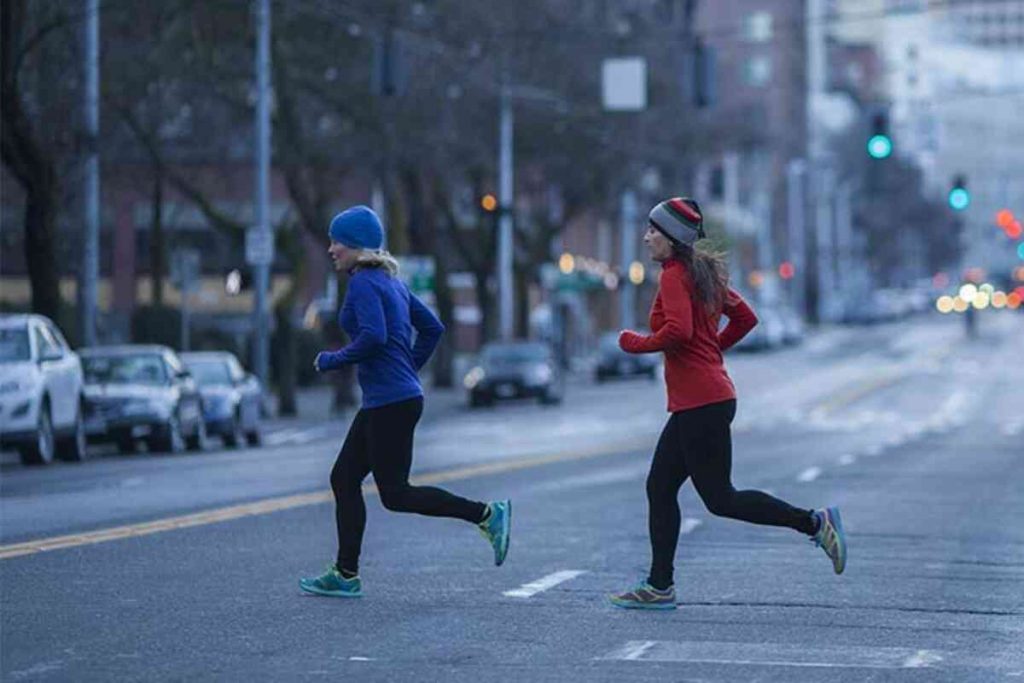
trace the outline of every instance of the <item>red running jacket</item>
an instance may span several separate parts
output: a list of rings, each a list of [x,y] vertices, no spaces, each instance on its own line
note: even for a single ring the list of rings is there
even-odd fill
[[[637,354],[642,353],[663,352],[665,357],[665,379],[667,388],[669,413],[736,398],[735,388],[724,366],[722,352],[732,346],[754,328],[758,321],[753,311],[738,293],[730,288],[722,311],[709,313],[698,297],[694,282],[682,262],[672,259],[664,263],[659,282],[659,288],[652,307],[649,320],[652,334],[644,335],[627,330],[620,333],[619,344],[625,352]],[[718,333],[719,322],[723,313],[728,319],[728,325]]]

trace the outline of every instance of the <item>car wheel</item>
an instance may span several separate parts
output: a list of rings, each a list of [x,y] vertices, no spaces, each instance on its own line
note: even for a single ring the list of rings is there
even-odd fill
[[[21,451],[22,464],[45,465],[53,463],[55,446],[52,423],[49,410],[49,404],[44,400],[40,407],[39,420],[36,433],[36,438],[34,442],[24,447]]]
[[[63,460],[78,462],[86,460],[88,456],[86,435],[84,421],[82,414],[82,409],[80,405],[76,417],[74,428],[74,433],[70,436],[61,440],[58,446],[58,453]]]
[[[549,390],[547,390],[539,397],[539,402],[544,405],[558,405],[562,400],[560,395]]]
[[[176,411],[172,416],[159,432],[159,433],[149,439],[148,443],[151,451],[158,452],[178,453],[184,449],[184,439],[181,428],[180,417]]]
[[[223,441],[226,446],[235,447],[241,446],[244,436],[239,415],[238,415],[237,411],[232,419],[232,423],[228,432],[223,435]]]
[[[260,446],[262,443],[262,437],[261,433],[258,428],[246,433],[246,440],[249,446],[256,447]]]
[[[195,428],[194,434],[188,438],[186,442],[187,448],[191,451],[202,451],[206,449],[208,445],[206,425],[204,421],[200,415]]]

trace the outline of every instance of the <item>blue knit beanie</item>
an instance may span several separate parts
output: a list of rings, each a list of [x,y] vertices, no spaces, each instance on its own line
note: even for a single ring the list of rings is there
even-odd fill
[[[332,219],[328,232],[331,239],[350,248],[376,250],[382,247],[384,235],[383,227],[379,218],[373,210],[363,205],[356,205],[338,214]]]

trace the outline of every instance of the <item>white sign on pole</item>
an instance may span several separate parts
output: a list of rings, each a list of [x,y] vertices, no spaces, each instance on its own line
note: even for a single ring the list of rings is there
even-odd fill
[[[602,64],[602,96],[604,109],[610,111],[641,111],[647,108],[647,68],[645,58],[641,57],[606,58]]]
[[[273,262],[274,256],[274,246],[273,233],[268,230],[264,230],[256,226],[247,229],[245,240],[245,256],[247,264],[254,266],[265,265],[269,265]]]

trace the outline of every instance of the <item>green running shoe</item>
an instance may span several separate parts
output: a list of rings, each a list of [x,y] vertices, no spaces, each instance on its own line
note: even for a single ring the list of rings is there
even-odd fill
[[[505,560],[509,548],[511,524],[511,500],[507,500],[488,503],[487,508],[489,512],[484,521],[478,524],[479,531],[492,546],[494,550],[494,560],[496,566],[501,566]]]
[[[819,522],[819,531],[809,540],[817,546],[822,548],[831,560],[836,574],[842,574],[845,568],[847,555],[847,545],[838,507],[829,507],[813,512]]]
[[[615,606],[626,609],[671,610],[676,608],[676,595],[673,585],[665,590],[656,589],[645,580],[633,588],[621,594],[609,596],[610,602]]]
[[[334,565],[330,565],[322,576],[311,578],[303,578],[299,580],[299,585],[302,590],[314,594],[333,597],[352,598],[362,598],[361,581],[358,576],[348,579],[344,578]]]

